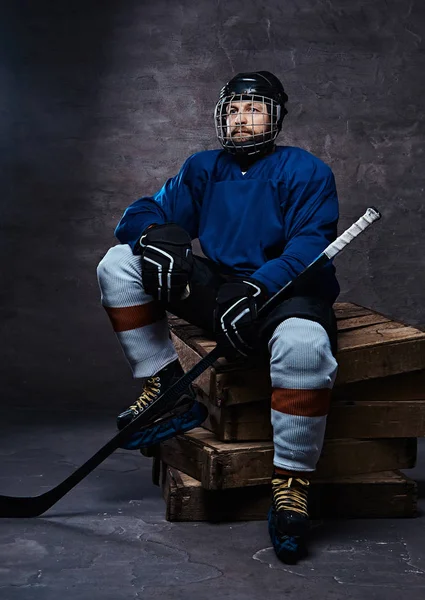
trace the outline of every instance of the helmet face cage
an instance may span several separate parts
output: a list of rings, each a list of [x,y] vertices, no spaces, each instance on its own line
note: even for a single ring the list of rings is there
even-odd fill
[[[232,154],[238,154],[251,155],[263,153],[272,146],[280,130],[281,106],[273,98],[257,94],[239,94],[233,93],[220,98],[215,108],[215,124],[217,136],[223,148]],[[244,112],[238,112],[238,119],[231,124],[232,103],[239,103],[238,110],[243,104],[248,109]],[[241,133],[252,133],[248,138],[244,138]],[[264,129],[259,133],[255,133],[255,129]],[[259,119],[259,114],[263,114],[263,119]]]

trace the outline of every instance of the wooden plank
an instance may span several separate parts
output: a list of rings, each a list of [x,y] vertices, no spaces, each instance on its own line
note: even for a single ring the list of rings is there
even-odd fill
[[[171,332],[178,336],[179,338],[193,349],[202,357],[206,355],[209,351],[204,350],[202,346],[198,344],[198,340],[212,341],[208,339],[206,332],[196,326],[189,323],[169,313],[167,313],[169,327]]]
[[[386,317],[373,313],[369,315],[358,316],[337,321],[337,327],[339,334],[343,331],[359,330],[359,329],[372,326],[390,322],[390,319]]]
[[[359,348],[365,348],[371,346],[379,346],[389,344],[396,342],[404,342],[420,340],[425,340],[425,333],[415,328],[393,321],[389,321],[340,332],[338,336],[338,344],[339,352],[353,350]]]
[[[327,422],[326,438],[342,438],[351,437],[360,438],[425,437],[425,401],[419,400],[417,401],[399,401],[387,402],[383,401],[371,402],[364,401],[342,402],[333,403]]]
[[[361,475],[325,481],[312,482],[309,506],[311,518],[378,518],[417,517],[417,483],[396,470],[377,474]],[[199,481],[173,468],[164,466],[163,493],[166,504],[166,520],[171,521],[207,521],[212,522],[266,520],[271,498],[271,490],[269,485],[221,490],[205,490]]]
[[[223,443],[217,440],[213,433],[201,428],[197,428],[186,434],[178,436],[160,445],[160,458],[167,464],[200,481],[205,489],[225,489],[265,484],[270,483],[273,469],[273,458],[274,448],[272,442]],[[375,440],[326,440],[314,477],[333,477],[398,469],[414,468],[416,462],[417,442],[416,438]]]
[[[373,311],[369,309],[359,305],[353,303],[345,302],[338,302],[340,303],[335,303],[333,307],[337,321],[340,321],[347,318],[351,318],[373,314],[378,314]]]
[[[270,403],[272,390],[269,372],[269,364],[261,369],[253,367],[244,370],[225,372],[216,372],[215,383],[215,392],[213,392],[214,403],[218,406],[236,404],[243,404],[255,401],[261,401],[266,400]]]
[[[410,437],[425,437],[425,400],[401,401],[350,401],[333,402],[327,421],[326,438],[331,439],[354,438],[358,439]],[[261,402],[217,407],[206,400],[201,398],[208,408],[209,416],[203,423],[203,427],[213,432],[220,441],[264,441],[272,439],[272,430],[270,422],[270,402]]]
[[[370,379],[388,376],[425,369],[425,344],[422,336],[417,339],[388,343],[384,345],[378,345],[366,347],[360,347],[353,349],[342,349],[337,353],[338,371],[335,386]]]
[[[405,469],[413,468],[416,464],[417,456],[417,438],[410,438],[353,439],[325,439],[323,449],[317,467],[317,477],[338,477],[380,472],[381,471]]]
[[[197,352],[171,331],[171,338],[178,355],[183,368],[185,372],[189,371],[194,366],[198,363],[201,357]],[[198,392],[206,396],[209,396],[212,403],[217,403],[217,395],[216,372],[214,367],[208,367],[194,382],[194,386]]]
[[[218,407],[208,402],[208,399],[199,398],[208,408],[209,415],[202,425],[206,429],[213,432],[218,439],[225,442],[246,441],[263,441],[272,439],[272,428],[270,420],[270,400],[260,404],[256,402],[247,404],[225,405]]]
[[[333,389],[332,396],[333,401],[343,400],[347,401],[360,399],[371,402],[380,400],[383,401],[425,400],[425,369],[421,370],[368,380],[337,386]]]

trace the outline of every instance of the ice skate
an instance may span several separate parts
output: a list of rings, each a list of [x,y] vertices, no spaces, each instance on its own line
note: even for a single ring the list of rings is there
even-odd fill
[[[276,554],[281,561],[287,564],[295,564],[307,555],[306,538],[309,530],[308,499],[308,491],[310,483],[307,479],[275,475],[272,480],[272,489],[273,495],[272,504],[268,516],[268,525],[270,537]]]
[[[171,406],[164,406],[161,414],[150,423],[144,426],[129,439],[122,447],[128,449],[141,449],[158,444],[177,435],[190,430],[198,426],[206,419],[208,412],[205,406],[196,400],[196,394],[192,386],[189,386],[185,392],[179,397],[177,401],[173,401]],[[177,360],[162,369],[157,373],[146,380],[142,393],[136,402],[118,416],[117,421],[118,429],[122,429],[142,413],[185,374],[178,360]]]

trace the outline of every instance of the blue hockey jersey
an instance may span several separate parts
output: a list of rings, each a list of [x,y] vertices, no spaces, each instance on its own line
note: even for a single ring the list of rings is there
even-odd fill
[[[338,201],[333,173],[327,165],[307,151],[296,147],[277,146],[273,153],[258,160],[243,174],[235,158],[223,150],[202,151],[189,157],[175,177],[169,179],[155,195],[141,197],[126,209],[115,231],[118,240],[131,246],[134,253],[140,252],[138,241],[142,232],[152,223],[174,222],[184,228],[193,239],[198,238],[204,254],[221,268],[224,273],[253,277],[264,284],[271,293],[275,293],[304,269],[337,237]],[[327,298],[333,303],[340,292],[333,265],[329,264],[314,281],[314,288],[310,292]]]

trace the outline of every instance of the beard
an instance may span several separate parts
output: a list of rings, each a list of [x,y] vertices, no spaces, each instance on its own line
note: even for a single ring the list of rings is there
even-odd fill
[[[231,140],[236,143],[249,142],[253,142],[254,140],[254,136],[252,132],[248,132],[244,131],[240,132],[239,129],[238,129],[231,132],[230,137]]]

